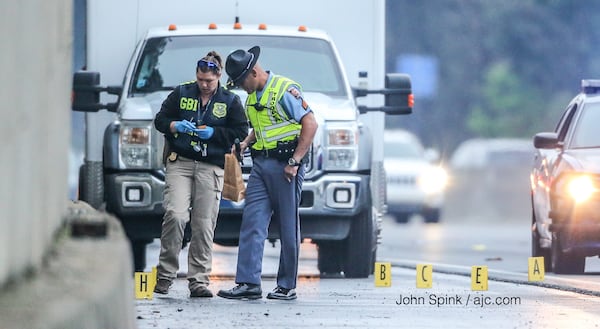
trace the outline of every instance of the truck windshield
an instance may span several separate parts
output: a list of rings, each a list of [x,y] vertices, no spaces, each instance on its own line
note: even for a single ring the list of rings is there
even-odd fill
[[[260,62],[262,67],[275,73],[286,76],[300,83],[304,92],[317,92],[332,96],[346,96],[346,91],[342,78],[339,65],[329,43],[320,39],[293,37],[282,37],[247,35],[249,36],[184,36],[153,38],[147,40],[137,62],[129,89],[130,93],[135,95],[144,94],[161,90],[169,90],[183,82],[195,80],[195,67],[198,60],[203,57],[211,50],[215,50],[221,55],[224,63],[228,54],[237,49],[248,49],[255,45],[261,46]],[[225,84],[228,78],[223,69],[221,83]]]

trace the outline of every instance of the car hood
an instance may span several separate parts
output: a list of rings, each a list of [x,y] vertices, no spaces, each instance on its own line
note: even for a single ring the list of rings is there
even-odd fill
[[[564,160],[569,163],[574,170],[587,172],[594,173],[600,173],[600,148],[589,148],[587,149],[573,149],[565,151],[563,155]]]
[[[384,167],[387,175],[399,175],[414,174],[418,174],[426,170],[432,166],[429,162],[423,159],[393,159],[388,158],[384,160]]]

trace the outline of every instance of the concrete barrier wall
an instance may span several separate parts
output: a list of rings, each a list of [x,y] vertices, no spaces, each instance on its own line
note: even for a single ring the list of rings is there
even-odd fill
[[[0,170],[2,176],[0,186],[0,328],[5,329],[76,329],[135,328],[133,284],[130,248],[119,221],[105,213],[99,213],[88,205],[69,202],[68,181],[71,107],[72,11],[73,0],[0,0],[0,32],[3,43],[0,54]],[[106,233],[91,237],[85,234],[71,234],[74,227],[86,227],[85,221],[107,228]],[[84,223],[77,226],[71,225],[75,221]]]
[[[15,282],[11,281],[0,293],[0,329],[106,329],[110,328],[127,329],[135,328],[133,285],[131,257],[128,241],[125,236],[119,221],[108,214],[99,212],[81,201],[69,205],[65,221],[66,225],[60,232],[44,262],[44,266]]]
[[[0,190],[0,264],[0,286],[9,279],[41,264],[45,251],[50,244],[57,229],[61,224],[68,196],[67,183],[70,124],[71,54],[72,34],[71,28],[72,14],[72,0],[21,0],[19,1],[0,1],[0,28],[3,44],[0,54],[0,117],[0,171],[3,177]]]

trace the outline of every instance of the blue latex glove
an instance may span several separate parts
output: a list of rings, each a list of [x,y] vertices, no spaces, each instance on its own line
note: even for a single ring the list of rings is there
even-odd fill
[[[183,121],[177,121],[175,124],[175,128],[177,132],[182,133],[187,133],[192,132],[196,129],[195,125],[191,122],[186,120],[181,120]]]
[[[209,139],[213,136],[214,132],[214,128],[213,128],[209,126],[205,126],[204,128],[194,129],[195,133],[199,136],[200,139]]]

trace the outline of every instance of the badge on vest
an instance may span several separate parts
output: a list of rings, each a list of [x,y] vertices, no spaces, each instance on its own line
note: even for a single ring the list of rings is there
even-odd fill
[[[216,118],[222,118],[226,116],[227,114],[227,105],[224,103],[214,103],[212,113]]]

